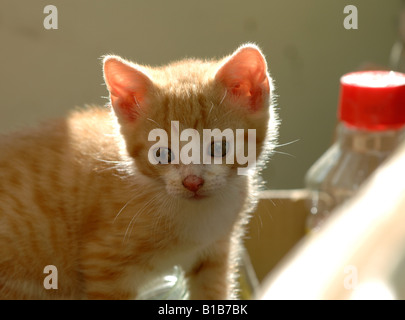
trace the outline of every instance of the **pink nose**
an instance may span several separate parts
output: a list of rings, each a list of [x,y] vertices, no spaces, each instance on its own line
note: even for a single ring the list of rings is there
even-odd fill
[[[195,192],[201,188],[204,183],[204,180],[200,177],[193,175],[188,175],[183,181],[183,183],[184,187],[193,192]]]

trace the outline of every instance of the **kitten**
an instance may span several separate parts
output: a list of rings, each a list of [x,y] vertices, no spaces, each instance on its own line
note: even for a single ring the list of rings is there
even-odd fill
[[[203,129],[244,129],[246,142],[248,129],[256,129],[256,157],[259,165],[271,151],[277,135],[278,124],[272,103],[272,83],[263,54],[256,45],[246,44],[224,59],[210,61],[186,60],[155,68],[134,64],[115,56],[105,56],[104,61],[104,78],[110,94],[111,109],[93,107],[71,113],[67,118],[46,122],[40,127],[2,136],[0,142],[0,299],[134,299],[141,286],[176,265],[181,266],[187,275],[191,299],[220,299],[237,298],[237,257],[245,227],[255,202],[257,169],[253,168],[250,175],[238,174],[237,169],[245,165],[236,163],[206,164],[171,164],[175,153],[170,149],[174,141],[168,141],[168,147],[153,150],[155,157],[164,155],[165,163],[152,164],[147,155],[156,141],[149,141],[149,133],[154,129],[162,129],[169,133],[173,130],[173,121],[178,121],[177,132],[191,127],[202,134]],[[44,268],[48,265],[55,266],[57,271],[57,289],[46,289]],[[219,144],[212,144],[208,149],[201,147],[201,151],[216,157],[212,150],[226,155],[228,146],[222,139]],[[180,140],[180,147],[187,143]]]

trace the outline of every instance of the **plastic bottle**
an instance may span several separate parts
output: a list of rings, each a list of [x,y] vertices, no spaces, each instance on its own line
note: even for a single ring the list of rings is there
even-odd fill
[[[137,300],[186,300],[189,298],[189,294],[185,277],[184,272],[179,266],[175,266],[170,272],[154,279],[143,287],[141,289],[138,295]]]
[[[137,298],[137,300],[187,300],[190,298],[190,294],[186,277],[184,272],[181,267],[175,265],[175,267],[159,277],[153,279],[140,288]],[[239,298],[243,300],[248,300],[252,299],[259,285],[256,275],[249,259],[247,251],[244,248],[241,252],[241,260],[239,268],[239,285],[240,287]]]
[[[306,227],[308,232],[313,232],[319,229],[334,208],[350,198],[370,175],[394,150],[403,141],[405,130],[405,74],[390,71],[368,71],[350,73],[343,76],[340,82],[340,98],[338,110],[338,121],[335,142],[317,162],[310,168],[305,178],[305,183],[310,192],[309,207],[309,214]],[[404,172],[399,174],[398,178],[405,179],[405,167]]]
[[[394,44],[391,51],[390,58],[390,69],[401,72],[405,72],[405,2],[403,2],[402,7],[400,11],[398,21],[399,21],[398,26],[398,40]]]

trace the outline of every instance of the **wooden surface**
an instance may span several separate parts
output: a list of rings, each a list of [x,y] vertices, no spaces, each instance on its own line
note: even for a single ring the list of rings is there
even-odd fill
[[[306,190],[278,190],[276,191],[265,191],[261,193],[260,200],[257,209],[252,218],[249,225],[249,230],[245,242],[245,246],[247,250],[258,280],[261,282],[264,278],[277,264],[294,246],[304,236],[307,211],[305,203],[307,196]]]
[[[405,143],[370,177],[353,198],[340,207],[336,208],[319,232],[306,237],[294,249],[269,275],[261,285],[257,298],[264,299],[405,299],[405,156]],[[282,222],[277,220],[280,216],[273,211],[274,221],[268,232],[279,232],[298,226],[301,216],[299,208],[293,214],[287,207],[282,214],[286,214]],[[257,243],[259,251],[263,246],[270,245],[270,237],[275,237],[273,241],[284,239],[282,235],[269,235],[262,240],[264,245]],[[270,256],[277,250],[272,245]],[[290,214],[295,222],[288,222]],[[256,251],[255,247],[249,246],[252,252]],[[274,259],[279,253],[274,253]],[[292,238],[292,234],[285,237]]]

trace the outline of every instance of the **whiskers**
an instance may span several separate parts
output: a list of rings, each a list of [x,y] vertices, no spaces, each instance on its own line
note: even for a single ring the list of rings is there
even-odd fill
[[[271,152],[273,153],[285,155],[295,158],[295,156],[289,153],[276,150],[275,149],[277,148],[286,146],[297,142],[301,140],[299,139],[298,139],[282,144],[276,144],[273,146],[273,150]]]
[[[129,157],[123,157],[118,160],[114,160],[104,159],[97,157],[93,156],[93,159],[100,163],[98,166],[95,166],[95,170],[99,173],[102,173],[108,171],[113,171],[114,175],[119,177],[123,179],[126,178],[130,178],[134,176],[134,165],[133,160]]]
[[[122,231],[123,235],[122,244],[126,244],[130,241],[133,230],[138,228],[142,228],[142,234],[148,234],[148,239],[153,239],[157,243],[164,232],[170,231],[171,226],[168,224],[166,212],[174,212],[175,210],[176,202],[170,197],[166,195],[163,195],[161,190],[157,190],[153,193],[150,189],[148,193],[138,193],[130,198],[122,207],[114,217],[113,224],[118,223],[119,219],[124,219],[126,226],[124,224],[125,232]],[[125,215],[126,211],[130,212],[133,215],[129,216]],[[155,236],[160,232],[160,237]]]
[[[122,243],[124,244],[127,240],[128,243],[133,229],[135,225],[137,218],[141,216],[146,210],[150,210],[150,206],[153,206],[159,200],[160,196],[159,194],[155,194],[152,198],[145,202],[141,208],[135,212],[135,213],[132,217],[126,229]],[[122,209],[121,212],[123,211]]]
[[[170,213],[176,213],[177,211],[176,209],[180,200],[177,198],[166,196],[160,199],[164,200],[160,204],[160,208],[153,213],[154,216],[152,221],[153,221],[151,228],[151,236],[153,240],[154,238],[155,243],[160,243],[162,236],[162,231],[164,231],[166,236],[172,233],[173,224],[170,221]],[[165,214],[169,212],[169,215]],[[162,219],[163,221],[163,227],[162,224]]]
[[[113,221],[114,224],[121,213],[122,213],[131,202],[135,200],[138,195],[134,195],[131,199],[126,202],[125,204],[119,211],[115,217]]]
[[[159,123],[154,120],[150,118],[147,118],[145,119],[157,125],[158,128],[163,128]]]

